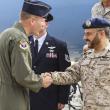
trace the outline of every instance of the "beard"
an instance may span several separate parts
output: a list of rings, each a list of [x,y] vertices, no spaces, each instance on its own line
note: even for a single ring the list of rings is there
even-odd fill
[[[88,39],[86,39],[86,40],[88,47],[88,48],[92,49],[96,48],[94,47],[97,46],[100,42],[100,40],[98,34],[96,34],[95,38],[91,41]]]

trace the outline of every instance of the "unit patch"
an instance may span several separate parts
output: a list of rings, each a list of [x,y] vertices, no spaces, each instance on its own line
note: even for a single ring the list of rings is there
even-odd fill
[[[21,40],[19,46],[21,49],[26,50],[28,47],[28,43],[25,41]]]

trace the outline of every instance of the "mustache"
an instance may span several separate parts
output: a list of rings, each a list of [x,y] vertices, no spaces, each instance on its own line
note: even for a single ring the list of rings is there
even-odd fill
[[[86,42],[90,42],[90,40],[89,39],[85,39]]]

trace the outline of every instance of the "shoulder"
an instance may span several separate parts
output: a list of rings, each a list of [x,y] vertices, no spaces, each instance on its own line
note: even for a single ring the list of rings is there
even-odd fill
[[[91,14],[93,18],[96,17],[102,17],[104,13],[104,9],[101,2],[96,3],[94,6],[93,6],[91,10]]]
[[[24,48],[21,49],[25,49],[28,45],[28,43],[26,39],[25,40],[26,35],[20,32],[15,28],[9,28],[5,30],[0,34],[0,37],[2,37],[2,41],[4,41],[8,44],[11,44],[8,46],[13,47],[11,46],[16,46],[20,47],[20,46]],[[23,38],[23,36],[24,36],[24,37]],[[21,45],[22,45],[23,46],[21,46]]]
[[[12,27],[13,28],[9,28],[3,31],[3,34],[5,34],[12,37],[17,38],[21,37],[20,38],[26,37],[26,35],[22,32],[17,29]]]
[[[14,35],[16,32],[17,31],[13,28],[8,28],[4,30],[1,34],[2,35],[6,35],[4,34],[10,35]]]
[[[94,4],[91,10],[93,12],[102,11],[103,9],[102,3],[101,2],[97,2],[99,3]]]
[[[92,8],[93,9],[99,8],[102,7],[102,6],[101,2],[98,2],[94,4]]]
[[[9,38],[14,40],[15,39],[19,36],[21,36],[18,32],[18,30],[17,32],[15,28],[8,28],[2,32],[1,35],[2,36],[7,38],[8,40]]]
[[[6,32],[4,32],[8,37],[9,41],[14,42],[14,44],[21,45],[23,44],[24,46],[25,44],[28,45],[28,40],[26,35],[24,35],[26,34],[22,32],[16,28],[12,27],[13,28],[10,28],[4,31]]]

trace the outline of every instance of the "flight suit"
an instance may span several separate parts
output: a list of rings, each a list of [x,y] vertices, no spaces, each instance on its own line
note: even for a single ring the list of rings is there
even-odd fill
[[[28,39],[22,26],[19,22],[12,27],[7,29],[0,34],[0,110],[29,110],[30,103],[29,102],[29,89],[30,89],[35,92],[38,92],[42,86],[42,80],[40,76],[39,75],[35,75],[31,68],[32,66],[31,59],[30,48],[29,44]]]

